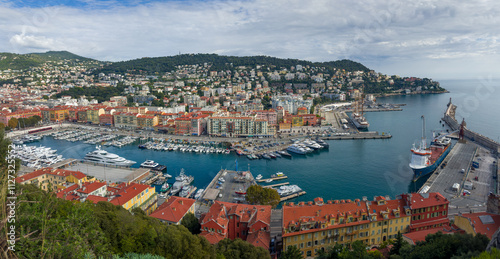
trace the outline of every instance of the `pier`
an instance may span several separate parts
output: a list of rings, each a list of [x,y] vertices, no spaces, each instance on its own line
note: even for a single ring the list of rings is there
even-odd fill
[[[259,183],[264,182],[270,179],[274,181],[285,179],[289,178],[287,177],[289,176],[282,176],[278,177],[270,178],[257,180],[255,181]]]
[[[447,157],[443,162],[428,179],[424,185],[420,188],[419,192],[424,193],[435,192],[439,192],[450,201],[449,212],[450,217],[459,213],[481,212],[486,210],[486,204],[489,193],[494,193],[498,194],[500,190],[498,180],[498,155],[500,148],[498,143],[484,136],[474,132],[464,127],[463,132],[464,139],[460,139],[452,149]],[[452,104],[450,99],[443,120],[453,131],[461,129],[461,125],[456,121],[455,116],[456,106]]]
[[[320,137],[321,139],[326,140],[342,140],[363,139],[388,139],[392,137],[392,135],[385,133],[379,134],[379,133],[375,131],[373,132],[361,132],[352,134],[344,135],[339,135],[341,134],[324,137]]]
[[[464,137],[471,141],[472,141],[490,150],[498,155],[500,148],[500,143],[497,142],[485,136],[470,130],[464,125]],[[451,129],[453,131],[460,130],[461,124],[456,120],[455,115],[457,106],[452,103],[450,97],[450,101],[447,105],[447,108],[442,119]],[[465,124],[465,121],[461,122]]]
[[[420,193],[425,189],[429,192],[439,192],[442,194],[448,194],[447,196],[451,198],[459,196],[461,192],[462,188],[458,190],[452,190],[452,186],[456,183],[460,184],[461,187],[465,181],[470,169],[471,164],[477,149],[477,147],[471,144],[456,143],[442,164],[442,165],[447,164],[444,168],[439,167],[429,178],[419,191]],[[465,172],[461,172],[463,168]]]
[[[291,195],[282,197],[280,198],[280,202],[281,202],[291,199],[298,197],[307,193],[304,191],[302,191]]]
[[[235,171],[223,169],[217,173],[204,192],[202,199],[206,201],[215,201],[215,200],[234,203],[239,202],[243,202],[245,201],[244,197],[236,192],[246,192],[248,187],[255,183],[254,179],[252,175],[249,171]],[[224,178],[224,183],[219,184],[219,178]]]
[[[289,182],[283,182],[285,183],[280,183],[271,185],[261,186],[264,188],[272,188],[285,185],[289,185]]]

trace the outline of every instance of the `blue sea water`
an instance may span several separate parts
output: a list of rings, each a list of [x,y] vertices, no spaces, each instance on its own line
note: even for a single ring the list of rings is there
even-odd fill
[[[421,138],[421,116],[426,115],[427,136],[431,136],[431,130],[445,130],[440,120],[451,97],[454,104],[458,105],[457,118],[465,118],[469,128],[498,141],[500,137],[500,92],[499,81],[469,80],[447,80],[439,83],[451,93],[420,95],[396,96],[380,98],[376,101],[383,103],[404,103],[403,111],[366,113],[371,131],[388,132],[392,134],[393,138],[382,140],[345,140],[329,141],[331,149],[303,157],[294,155],[293,159],[261,160],[248,161],[246,157],[239,157],[235,155],[164,152],[138,149],[136,145],[131,145],[120,148],[112,147],[103,147],[108,151],[138,162],[135,167],[148,158],[168,166],[168,174],[177,175],[183,167],[187,173],[195,177],[195,186],[204,189],[221,168],[234,170],[238,160],[239,171],[250,169],[254,175],[261,174],[265,177],[282,170],[288,177],[287,181],[300,186],[307,194],[290,201],[310,201],[317,197],[328,199],[354,199],[366,196],[370,199],[377,195],[387,195],[394,197],[399,194],[418,189],[426,179],[412,183],[412,172],[409,166],[411,145]],[[55,149],[66,158],[81,158],[94,149],[94,145],[56,140],[46,136],[42,141],[32,144],[48,146]]]

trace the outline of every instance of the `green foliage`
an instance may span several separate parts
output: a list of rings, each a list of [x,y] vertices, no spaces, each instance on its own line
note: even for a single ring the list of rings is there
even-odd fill
[[[353,61],[345,59],[342,60],[326,62],[316,63],[315,62],[316,66],[323,66],[331,68],[343,69],[350,72],[355,71],[363,71],[368,73],[369,69],[360,63]]]
[[[484,251],[490,240],[485,235],[477,234],[475,237],[470,234],[444,234],[439,232],[427,236],[425,241],[416,243],[412,250],[408,249],[401,249],[400,252],[401,257],[406,258],[417,258],[421,259],[430,258],[438,258],[467,257],[478,256],[481,251]]]
[[[229,239],[224,239],[219,242],[216,246],[216,251],[218,256],[221,255],[225,258],[238,259],[253,259],[270,258],[270,255],[268,251],[261,247],[256,247],[251,244],[240,239],[231,240]]]
[[[380,258],[381,253],[371,253],[366,250],[366,245],[360,241],[356,241],[348,245],[351,246],[350,247],[339,244],[335,244],[334,246],[329,248],[325,251],[320,251],[317,258],[320,259],[340,259],[340,258],[344,259],[373,258]]]
[[[271,98],[267,95],[263,97],[261,103],[262,101],[263,108],[266,110],[272,108]]]
[[[269,188],[263,188],[262,186],[258,185],[252,185],[247,189],[246,200],[251,204],[270,205],[274,208],[278,205],[280,201],[280,197],[278,193],[275,189]]]
[[[41,190],[37,187],[32,185],[24,185],[22,186],[16,186],[16,190],[20,190],[22,194],[18,196],[19,206],[16,212],[16,223],[18,234],[21,238],[16,245],[16,250],[17,256],[24,258],[83,258],[89,251],[96,256],[110,256],[107,246],[107,239],[100,230],[98,226],[96,217],[93,213],[93,205],[90,203],[85,203],[73,204],[72,202],[56,198],[53,194]]]
[[[497,249],[493,247],[490,252],[486,251],[482,252],[479,256],[475,257],[472,258],[475,259],[500,259],[500,250]]]
[[[21,128],[30,127],[37,125],[41,120],[41,117],[37,115],[26,118],[19,118],[18,120],[18,124]]]
[[[400,249],[404,246],[410,245],[404,239],[403,241],[402,235],[399,230],[396,238],[393,244],[393,246],[390,251],[390,254],[393,255],[399,255],[400,253]]]
[[[16,118],[11,118],[8,122],[8,127],[12,128],[16,128],[18,125],[18,119]]]
[[[20,54],[8,53],[0,53],[0,70],[12,69],[15,70],[23,70],[42,65],[43,64],[48,61],[56,61],[69,60],[75,63],[87,63],[92,62],[96,65],[100,63],[95,60],[76,55],[66,51],[49,51],[45,53]]]
[[[193,213],[187,213],[182,220],[181,223],[184,226],[193,234],[199,234],[201,231],[201,226],[198,220]]]
[[[56,94],[54,97],[59,98],[63,96],[70,96],[73,98],[78,98],[83,95],[88,96],[86,97],[92,96],[99,102],[109,101],[110,97],[122,95],[125,88],[125,85],[118,85],[115,87],[99,87],[95,86],[89,87],[74,87]]]
[[[302,259],[302,254],[300,250],[295,246],[290,246],[286,251],[282,253],[280,258],[283,259]]]
[[[211,64],[211,70],[219,71],[224,70],[230,70],[238,66],[247,66],[254,67],[257,65],[262,65],[270,67],[287,68],[300,64],[302,65],[319,66],[330,68],[337,68],[344,69],[348,71],[369,71],[369,69],[359,63],[348,60],[344,60],[318,63],[294,59],[283,59],[266,56],[250,56],[246,57],[226,56],[222,56],[215,54],[185,54],[166,57],[145,58],[113,63],[95,71],[95,74],[102,73],[134,73],[138,74],[143,73],[150,74],[170,72],[178,65],[190,65],[206,63]]]

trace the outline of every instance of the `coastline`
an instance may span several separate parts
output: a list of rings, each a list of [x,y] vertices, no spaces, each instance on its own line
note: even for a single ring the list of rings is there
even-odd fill
[[[430,94],[438,94],[449,93],[448,89],[444,91],[423,91],[419,92],[403,93],[383,93],[373,94],[375,98],[376,97],[381,97],[398,96],[411,95]]]

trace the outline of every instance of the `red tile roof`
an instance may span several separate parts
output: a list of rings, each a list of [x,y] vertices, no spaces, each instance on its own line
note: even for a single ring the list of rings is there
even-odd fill
[[[70,186],[57,192],[56,194],[57,198],[65,199],[68,194],[75,190],[79,188],[80,187],[76,184],[74,184]]]
[[[500,227],[500,215],[484,212],[475,213],[463,214],[461,216],[468,219],[474,229],[475,233],[480,233],[486,235],[491,239],[496,230]]]
[[[269,249],[270,241],[270,236],[269,232],[259,231],[257,231],[257,232],[249,234],[246,241],[250,243],[255,246],[261,247],[267,250]]]
[[[86,177],[86,175],[81,172],[61,169],[54,169],[50,167],[45,167],[47,168],[42,168],[34,171],[32,172],[16,178],[16,182],[21,183],[27,181],[45,174],[57,175],[66,177],[70,175],[72,175],[78,179],[82,179]]]
[[[423,208],[440,205],[449,204],[449,202],[444,196],[437,192],[425,194],[416,193],[408,194],[409,206],[410,204],[411,209],[416,209]]]
[[[107,197],[103,197],[94,195],[90,195],[85,199],[91,201],[95,204],[96,204],[100,201],[106,201],[107,203],[108,199]]]
[[[454,230],[450,227],[446,226],[446,227],[435,228],[424,230],[418,231],[402,234],[405,239],[411,244],[415,244],[419,242],[425,241],[425,237],[430,234],[434,234],[440,232],[444,233],[445,234],[452,234],[461,231]]]
[[[226,238],[220,234],[213,232],[203,232],[199,235],[205,237],[210,244],[216,244],[220,241]]]
[[[106,183],[104,182],[100,182],[94,181],[96,182],[89,183],[85,183],[81,188],[76,191],[80,193],[88,194],[106,185]]]
[[[113,191],[113,195],[117,195],[117,197],[116,197],[110,201],[112,204],[117,205],[123,206],[127,202],[135,197],[143,191],[148,189],[149,188],[154,188],[147,185],[134,183],[126,184],[128,183],[123,183],[115,187],[117,191],[115,191],[111,189],[111,191]],[[110,191],[110,189],[107,190]]]
[[[176,223],[181,221],[186,214],[194,203],[196,203],[194,199],[185,198],[181,197],[173,196],[167,200],[149,216],[162,220]]]

